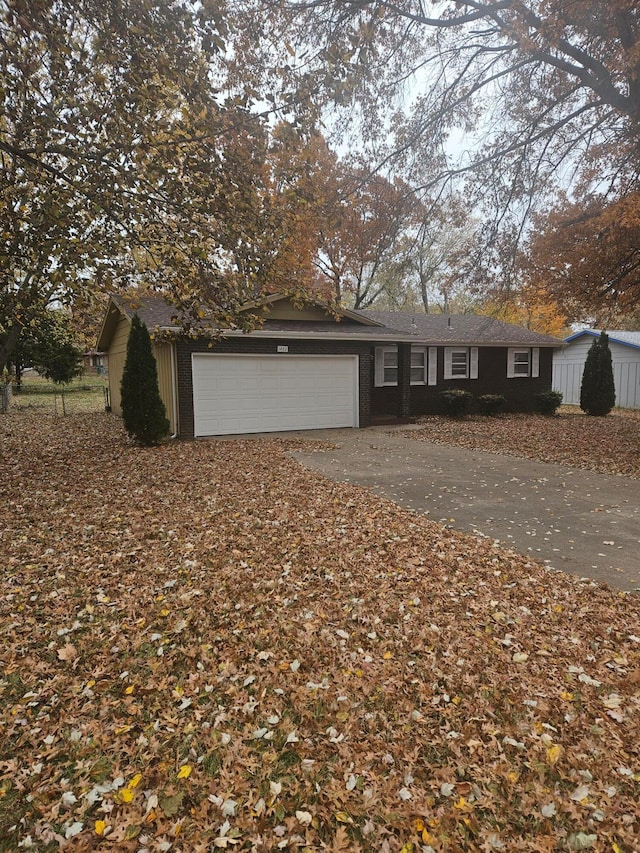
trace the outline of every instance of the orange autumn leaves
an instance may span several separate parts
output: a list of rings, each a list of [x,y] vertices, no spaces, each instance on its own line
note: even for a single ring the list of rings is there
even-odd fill
[[[116,420],[100,415],[55,419],[27,412],[0,421],[0,451],[14,461],[6,467],[0,593],[0,834],[15,848],[90,850],[247,850],[452,851],[557,849],[558,839],[569,849],[632,851],[637,835],[637,733],[640,605],[637,599],[551,573],[487,541],[455,534],[353,486],[329,482],[301,468],[286,452],[296,441],[190,442],[139,452],[128,445]],[[57,654],[71,644],[76,654]]]

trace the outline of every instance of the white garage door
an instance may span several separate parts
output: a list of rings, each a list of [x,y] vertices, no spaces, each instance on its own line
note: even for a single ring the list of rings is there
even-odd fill
[[[228,355],[193,354],[192,359],[195,435],[200,436],[358,426],[358,365],[356,356]]]

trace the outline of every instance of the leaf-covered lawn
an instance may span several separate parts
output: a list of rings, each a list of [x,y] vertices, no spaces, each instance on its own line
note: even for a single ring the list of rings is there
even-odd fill
[[[589,417],[578,410],[565,407],[558,416],[550,417],[531,414],[512,414],[495,417],[470,417],[463,420],[429,417],[421,419],[422,429],[406,432],[411,438],[534,459],[545,462],[557,463],[604,473],[640,478],[640,412],[620,411],[605,417]]]
[[[2,574],[0,604],[0,850],[207,851],[215,850],[474,851],[639,850],[640,599],[547,571],[487,542],[443,529],[359,488],[331,482],[302,468],[287,455],[285,441],[200,441],[140,451],[127,445],[118,419],[100,414],[58,418],[19,412],[0,420],[4,498],[0,505]]]
[[[39,376],[33,371],[29,371],[23,375],[21,390],[13,392],[12,407],[22,409],[38,409],[51,414],[97,412],[104,411],[105,403],[104,389],[109,386],[106,376],[99,376],[88,372],[74,379],[67,385],[59,386]]]

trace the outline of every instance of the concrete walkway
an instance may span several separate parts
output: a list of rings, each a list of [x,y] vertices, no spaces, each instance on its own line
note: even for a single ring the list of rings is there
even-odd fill
[[[563,466],[431,443],[410,438],[405,432],[415,427],[384,427],[357,430],[326,430],[285,435],[334,442],[338,449],[319,452],[294,451],[293,456],[306,466],[333,479],[365,486],[405,507],[459,531],[480,533],[554,568],[600,581],[623,590],[640,590],[640,480],[603,475]]]

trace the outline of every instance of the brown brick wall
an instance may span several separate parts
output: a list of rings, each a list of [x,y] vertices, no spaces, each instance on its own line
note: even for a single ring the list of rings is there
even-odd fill
[[[191,367],[191,354],[205,352],[275,354],[279,345],[287,345],[291,356],[312,354],[343,355],[357,355],[359,359],[359,419],[361,427],[370,426],[372,417],[380,415],[402,416],[402,401],[399,387],[374,388],[374,360],[375,346],[367,342],[272,339],[244,337],[220,342],[212,348],[202,341],[179,340],[177,346],[178,391],[180,414],[180,436],[192,439],[194,432],[193,394]],[[550,390],[552,381],[552,349],[540,348],[540,377],[507,379],[507,347],[479,347],[478,380],[444,380],[444,351],[441,346],[438,350],[438,377],[436,386],[410,386],[410,412],[412,416],[441,413],[439,392],[448,388],[468,389],[475,397],[490,393],[502,394],[507,398],[507,411],[529,411],[533,409],[534,395],[542,391]],[[402,360],[409,359],[405,352]]]
[[[288,355],[357,355],[359,359],[359,422],[361,427],[369,426],[371,422],[371,391],[373,384],[373,352],[369,342],[347,341],[326,341],[253,338],[247,336],[219,342],[212,347],[208,346],[206,341],[192,341],[180,338],[177,347],[178,392],[180,413],[180,437],[193,439],[194,427],[193,394],[191,357],[193,353],[216,353],[227,354],[231,353],[276,354],[278,345],[288,345]]]
[[[439,396],[439,392],[449,389],[465,389],[476,397],[486,394],[502,394],[507,400],[506,411],[531,411],[534,407],[534,395],[551,389],[552,379],[552,349],[540,348],[539,378],[507,378],[507,347],[480,347],[478,355],[478,378],[474,380],[444,380],[444,350],[441,346],[438,350],[438,370],[436,386],[411,386],[411,415],[430,414],[438,414],[442,412]]]

